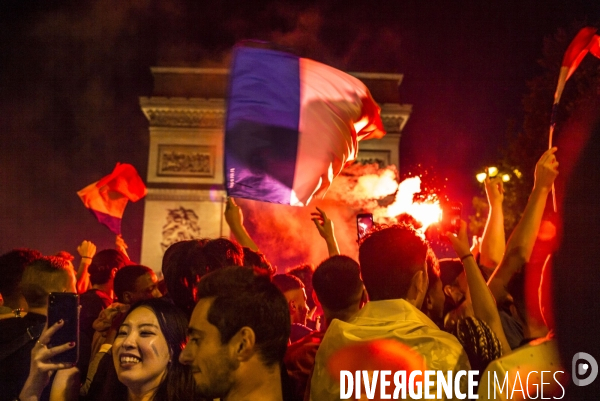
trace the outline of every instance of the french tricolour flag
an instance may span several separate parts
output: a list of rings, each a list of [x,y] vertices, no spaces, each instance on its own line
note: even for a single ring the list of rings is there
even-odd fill
[[[358,141],[367,138],[381,138],[385,133],[379,113],[380,109],[363,83],[354,77],[324,64],[287,53],[264,48],[238,47],[234,52],[231,71],[225,135],[225,173],[228,196],[299,206],[307,205],[314,197],[323,197],[331,182],[348,161],[355,160],[358,150]]]

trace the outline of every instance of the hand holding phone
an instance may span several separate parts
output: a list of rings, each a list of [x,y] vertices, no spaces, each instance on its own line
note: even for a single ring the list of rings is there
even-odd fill
[[[63,326],[53,334],[47,346],[51,348],[68,343],[75,343],[76,346],[66,351],[56,355],[52,359],[52,363],[77,363],[79,354],[79,301],[78,294],[74,293],[64,293],[54,292],[49,294],[48,309],[48,322],[47,326],[50,327],[60,320],[63,320]]]

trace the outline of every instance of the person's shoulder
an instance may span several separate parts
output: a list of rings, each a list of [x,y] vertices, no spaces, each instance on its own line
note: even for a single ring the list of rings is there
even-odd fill
[[[0,343],[12,341],[16,335],[24,334],[29,327],[45,323],[47,317],[36,313],[29,313],[23,317],[14,317],[0,320]]]

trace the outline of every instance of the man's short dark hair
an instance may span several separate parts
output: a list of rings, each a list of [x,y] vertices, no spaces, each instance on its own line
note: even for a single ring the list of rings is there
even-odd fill
[[[227,344],[239,330],[245,326],[249,327],[254,331],[256,340],[256,347],[266,366],[271,366],[281,362],[285,353],[290,332],[291,322],[287,301],[278,288],[270,281],[269,276],[256,269],[235,266],[217,270],[208,274],[201,279],[198,288],[198,298],[215,298],[208,312],[207,320],[219,330],[222,344]]]
[[[118,270],[131,263],[128,257],[123,253],[115,249],[105,249],[95,254],[89,267],[87,268],[90,275],[90,281],[92,285],[107,283],[110,279],[112,270],[116,268]]]
[[[419,271],[424,269],[426,260],[432,252],[427,241],[410,225],[393,225],[391,226],[380,226],[371,231],[361,244],[359,250],[359,258],[364,284],[372,301],[406,298],[413,276]]]
[[[56,291],[63,286],[70,274],[73,274],[68,262],[64,258],[53,256],[45,256],[35,260],[26,267],[22,277],[21,287],[22,293],[29,307],[43,307],[47,305],[47,299],[50,292]]]
[[[243,256],[244,260],[243,265],[250,268],[257,268],[263,270],[268,273],[272,277],[276,272],[276,270],[267,259],[263,253],[259,251],[255,251],[247,247],[243,247]]]
[[[322,306],[334,312],[344,310],[355,304],[359,303],[362,295],[363,285],[360,275],[360,267],[358,263],[348,256],[341,255],[337,255],[329,258],[322,262],[316,269],[313,275],[312,280],[313,287]]]
[[[282,293],[293,290],[301,289],[305,288],[303,282],[297,277],[293,275],[289,274],[278,274],[273,277],[272,281]]]
[[[212,239],[206,242],[203,247],[203,253],[205,257],[205,273],[207,273],[226,266],[243,266],[243,252],[242,247],[238,244],[225,238],[215,238],[217,239]]]
[[[123,267],[119,270],[117,272],[114,279],[114,292],[116,297],[119,302],[123,302],[124,293],[127,291],[135,291],[135,283],[137,279],[145,274],[152,274],[153,270],[147,266],[139,265],[129,265]]]
[[[24,249],[15,249],[0,256],[0,293],[5,297],[14,294],[18,292],[20,283],[26,266],[33,262],[35,260],[43,256],[38,250]]]

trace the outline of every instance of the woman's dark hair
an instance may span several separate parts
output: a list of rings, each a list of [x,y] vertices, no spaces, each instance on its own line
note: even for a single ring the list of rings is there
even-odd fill
[[[167,368],[167,373],[165,378],[158,388],[153,398],[154,401],[181,401],[193,399],[194,389],[194,383],[190,367],[179,363],[179,357],[186,344],[188,322],[183,312],[173,304],[161,298],[154,298],[143,300],[133,305],[127,313],[125,318],[134,310],[141,307],[149,308],[155,315],[158,321],[161,331],[167,342],[171,356],[171,361]],[[127,387],[119,381],[113,364],[113,366],[108,375],[102,396],[97,399],[127,400]]]

